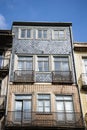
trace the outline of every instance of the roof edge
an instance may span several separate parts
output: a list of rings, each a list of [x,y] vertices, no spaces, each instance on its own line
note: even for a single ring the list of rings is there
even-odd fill
[[[13,26],[72,26],[72,23],[70,22],[26,22],[14,21],[12,25]]]

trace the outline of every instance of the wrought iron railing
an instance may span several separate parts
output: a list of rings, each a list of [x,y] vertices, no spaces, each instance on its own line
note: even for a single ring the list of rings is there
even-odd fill
[[[42,127],[40,126],[49,127],[83,127],[83,122],[82,118],[81,113],[71,112],[56,112],[44,113],[34,112],[22,111],[24,112],[18,111],[10,111],[7,113],[6,122],[6,126],[8,127],[12,126],[10,127],[15,126],[38,126]]]
[[[0,70],[8,70],[9,68],[9,59],[8,58],[4,58],[0,57]]]
[[[32,82],[30,83],[34,82],[34,71],[28,70],[16,70],[14,73],[14,82]]]
[[[70,71],[53,71],[52,74],[52,79],[53,83],[72,83],[73,81],[72,76],[72,72]]]

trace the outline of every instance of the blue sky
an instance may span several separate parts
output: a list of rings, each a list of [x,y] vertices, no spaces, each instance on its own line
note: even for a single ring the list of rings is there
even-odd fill
[[[60,22],[72,22],[73,33],[73,37],[74,41],[83,42],[87,42],[87,0],[0,0],[0,29],[11,29],[12,22],[15,21],[37,21]]]

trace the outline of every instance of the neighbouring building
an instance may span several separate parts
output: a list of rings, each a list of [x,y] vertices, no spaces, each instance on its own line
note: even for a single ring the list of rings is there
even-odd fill
[[[6,92],[7,92],[6,104],[5,121],[5,130],[15,130],[21,129],[19,130],[38,129],[52,129],[69,130],[73,130],[77,129],[80,130],[84,130],[84,125],[81,107],[80,100],[79,89],[77,84],[75,68],[73,49],[72,30],[72,23],[61,23],[41,22],[13,22],[12,29],[13,40],[12,43],[12,52],[10,60],[9,79]]]
[[[10,57],[12,45],[12,34],[10,30],[0,30],[0,130],[4,129],[5,125],[4,127],[5,120],[6,104],[7,96],[8,82],[9,66]]]
[[[76,42],[75,44],[74,42],[74,48],[75,62],[76,69],[77,81],[79,88],[80,95],[82,108],[83,112],[83,115],[86,128],[87,130],[87,43]]]

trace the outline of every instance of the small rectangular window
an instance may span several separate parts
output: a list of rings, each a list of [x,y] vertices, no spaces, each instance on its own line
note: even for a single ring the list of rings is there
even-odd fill
[[[65,31],[63,30],[53,30],[53,32],[52,39],[56,40],[60,40],[65,39]]]
[[[47,39],[47,30],[38,30],[38,38],[41,39]]]
[[[27,38],[32,38],[32,30],[30,29],[20,29],[20,38],[29,39]]]
[[[44,56],[45,57],[41,56],[38,56],[38,71],[46,71],[44,72],[49,71],[49,70],[48,57]]]
[[[50,112],[50,106],[51,108],[50,103],[50,94],[38,94],[38,112]]]

